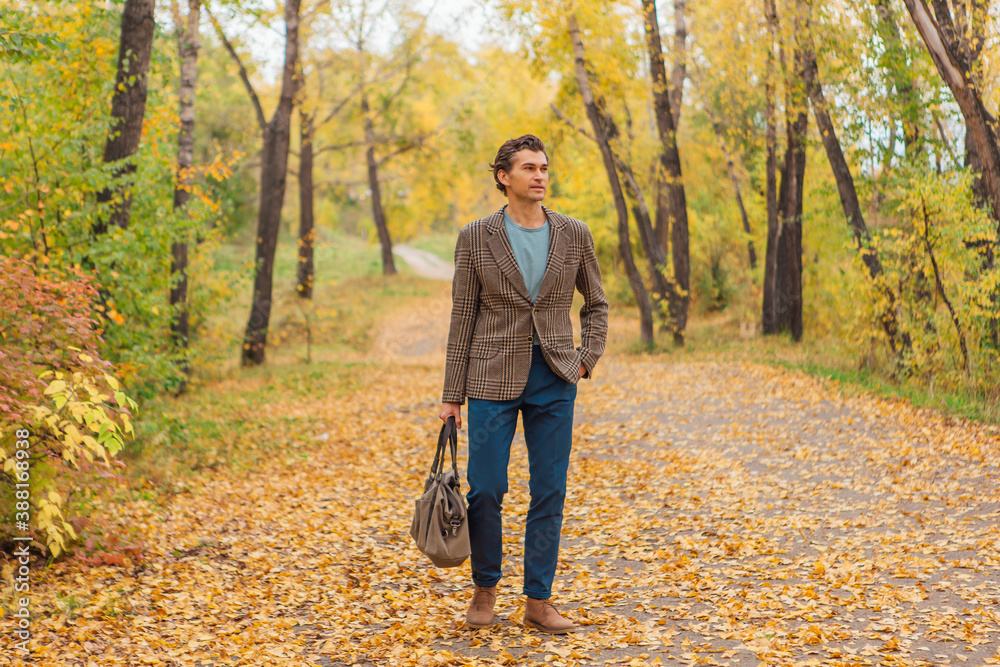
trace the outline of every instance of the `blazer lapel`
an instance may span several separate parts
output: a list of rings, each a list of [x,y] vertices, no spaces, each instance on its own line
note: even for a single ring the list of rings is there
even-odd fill
[[[569,243],[568,234],[565,230],[565,221],[561,215],[543,207],[550,223],[550,236],[549,249],[546,268],[540,288],[536,299],[536,303],[542,299],[554,286],[564,266]]]
[[[490,217],[487,223],[487,228],[490,234],[487,240],[487,244],[494,257],[499,268],[518,292],[527,300],[531,301],[529,293],[519,268],[503,222],[503,208]],[[550,242],[550,259],[552,245]]]

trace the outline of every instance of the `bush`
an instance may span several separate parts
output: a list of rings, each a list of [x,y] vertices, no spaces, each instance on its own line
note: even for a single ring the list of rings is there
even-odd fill
[[[97,354],[102,340],[98,321],[92,316],[98,290],[79,270],[50,274],[24,260],[0,257],[0,411],[0,430],[4,435],[0,457],[3,465],[1,511],[26,522],[31,514],[25,508],[33,509],[39,534],[34,535],[55,557],[64,551],[75,534],[66,511],[71,495],[85,491],[92,479],[113,477],[112,458],[122,449],[125,433],[133,432],[129,412],[137,405],[123,393],[109,363]],[[31,493],[16,495],[16,483],[30,482]],[[11,524],[6,522],[4,540],[10,539]]]
[[[1000,363],[997,324],[1000,319],[1000,268],[992,254],[997,242],[994,221],[971,198],[971,175],[965,171],[937,174],[914,170],[900,174],[891,195],[896,214],[893,224],[873,234],[874,246],[886,271],[880,284],[892,290],[896,299],[895,316],[899,332],[895,362],[898,373],[946,388],[971,387],[985,396],[995,391],[995,376]],[[858,322],[858,330],[846,332],[853,340],[881,338],[877,318],[888,306],[882,290],[868,286],[858,303],[866,303]]]

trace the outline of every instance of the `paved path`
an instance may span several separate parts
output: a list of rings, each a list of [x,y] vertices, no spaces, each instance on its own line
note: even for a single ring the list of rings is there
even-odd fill
[[[407,536],[414,498],[419,494],[438,427],[442,351],[420,342],[391,348],[379,366],[358,367],[357,390],[344,397],[320,390],[307,402],[269,394],[267,407],[297,424],[294,431],[270,434],[281,444],[266,470],[216,473],[163,508],[136,500],[121,511],[147,534],[147,559],[139,566],[56,573],[47,582],[52,609],[38,608],[36,664],[49,665],[494,665],[991,665],[1000,659],[1000,432],[939,417],[875,398],[845,398],[824,383],[784,370],[752,364],[690,363],[608,354],[580,388],[560,566],[553,595],[585,632],[557,639],[522,630],[520,586],[524,514],[528,503],[525,450],[520,429],[515,439],[505,517],[506,564],[495,627],[474,632],[462,627],[469,587],[467,569],[431,569]],[[439,340],[445,299],[415,311],[408,336]]]
[[[431,279],[449,281],[453,280],[454,268],[452,264],[441,259],[430,252],[396,243],[393,247],[393,253],[404,259],[418,275]]]

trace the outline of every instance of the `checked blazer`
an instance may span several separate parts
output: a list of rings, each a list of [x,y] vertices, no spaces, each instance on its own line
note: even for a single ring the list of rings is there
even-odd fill
[[[456,245],[450,326],[442,402],[464,403],[466,398],[509,401],[521,394],[527,382],[532,356],[534,322],[546,362],[556,374],[575,385],[579,380],[581,361],[588,372],[582,377],[591,378],[593,369],[605,350],[609,307],[603,288],[592,235],[586,224],[543,207],[551,227],[546,268],[536,301],[532,303],[504,225],[503,209],[461,228]],[[574,348],[571,307],[576,288],[586,299],[580,311],[582,346]]]

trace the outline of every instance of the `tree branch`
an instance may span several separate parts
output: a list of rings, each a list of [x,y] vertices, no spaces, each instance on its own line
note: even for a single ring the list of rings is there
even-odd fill
[[[358,147],[367,145],[365,141],[354,141],[346,143],[324,146],[318,149],[314,148],[314,156],[324,152],[344,150],[344,149]]]
[[[226,36],[221,25],[206,3],[204,7],[213,25],[218,36],[226,49],[238,66],[241,79],[243,81],[256,113],[258,123],[262,131],[266,130],[267,123],[265,115],[258,97],[249,79],[248,73],[235,49]]]
[[[463,109],[469,100],[479,93],[480,88],[484,84],[480,83],[453,107],[452,111],[433,129],[414,140],[408,140],[406,144],[398,149],[389,153],[381,158],[378,162],[378,166],[380,166],[391,158],[415,148],[421,147],[431,138],[439,133],[448,126],[461,109]],[[486,75],[486,81],[488,81],[498,68],[498,64]]]
[[[675,128],[678,126],[682,109],[683,87],[686,76],[686,42],[687,32],[685,16],[685,0],[674,0],[675,20],[674,51],[674,61],[670,79],[670,89],[669,93],[671,109]]]
[[[923,229],[923,239],[933,270],[937,289],[949,312],[958,337],[963,358],[963,371],[968,372],[969,368],[969,357],[965,337],[955,310],[945,291],[938,266],[930,239],[930,222],[926,206],[926,202],[922,200],[922,211],[924,224]]]
[[[734,189],[735,198],[741,217],[743,228],[747,238],[747,245],[750,268],[755,270],[757,261],[749,219],[743,200],[733,158],[726,143],[724,131],[713,111],[706,90],[704,73],[696,61],[694,69],[693,83],[702,100],[704,109],[719,143],[721,149],[726,160],[728,173]]]
[[[952,148],[951,143],[943,126],[940,115],[932,109],[932,115],[936,124],[941,140],[944,145],[947,152],[954,165],[960,165]]]
[[[558,119],[577,132],[588,139],[596,143],[597,139],[586,130],[586,129],[576,125],[554,104],[550,104],[550,107]]]
[[[183,40],[185,33],[185,24],[178,5],[177,0],[171,0],[169,7],[176,31],[180,40]]]
[[[361,81],[343,98],[339,101],[323,120],[317,123],[316,128],[329,122],[339,114],[355,97],[366,85],[365,81]],[[411,65],[412,61],[407,60],[388,70],[378,75],[367,83],[370,84],[383,81],[392,77],[401,69]]]

